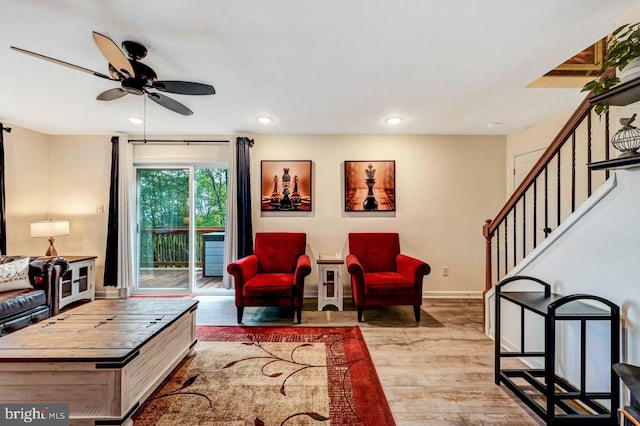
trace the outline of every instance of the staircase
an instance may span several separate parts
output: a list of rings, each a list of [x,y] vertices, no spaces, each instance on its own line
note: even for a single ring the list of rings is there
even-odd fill
[[[487,220],[483,227],[486,244],[485,333],[495,338],[496,310],[495,283],[509,275],[529,275],[550,283],[552,292],[560,294],[587,294],[605,298],[620,307],[620,360],[631,365],[640,365],[640,300],[638,296],[638,242],[640,238],[640,228],[637,224],[640,216],[640,155],[617,158],[618,153],[609,151],[609,142],[615,130],[610,130],[610,118],[608,114],[600,119],[593,110],[587,96],[493,220]],[[611,389],[602,365],[610,365],[613,355],[609,352],[609,339],[615,331],[605,330],[602,324],[593,324],[587,329],[581,321],[569,321],[555,329],[557,343],[553,364],[556,372],[573,384],[588,377],[590,389]],[[511,351],[545,350],[545,323],[534,319],[517,310],[504,311],[501,304],[500,343]],[[521,358],[530,368],[546,369],[545,360]],[[610,177],[609,167],[632,166],[629,170],[618,170]],[[590,346],[587,354],[580,352],[587,339]],[[529,331],[524,338],[524,323],[529,325]],[[631,102],[636,102],[640,96],[636,92]]]
[[[610,118],[608,112],[600,117],[593,111],[593,106],[589,101],[590,93],[582,102],[511,196],[493,219],[487,219],[482,227],[486,243],[486,259],[485,294],[501,279],[543,241],[601,185],[609,178],[610,170],[592,170],[587,164],[610,159]]]

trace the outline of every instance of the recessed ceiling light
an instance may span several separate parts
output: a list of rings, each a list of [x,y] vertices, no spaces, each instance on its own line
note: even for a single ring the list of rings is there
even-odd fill
[[[391,117],[386,119],[386,123],[391,125],[395,125],[400,123],[403,119],[402,117]]]
[[[143,119],[136,117],[129,117],[128,120],[133,124],[134,124],[138,125],[143,123],[144,122]]]
[[[257,121],[258,121],[263,124],[269,124],[274,120],[270,117],[264,116],[259,116],[261,117],[257,117]]]
[[[498,127],[499,126],[503,124],[500,122],[491,122],[489,123],[488,123],[487,127],[490,128]]]

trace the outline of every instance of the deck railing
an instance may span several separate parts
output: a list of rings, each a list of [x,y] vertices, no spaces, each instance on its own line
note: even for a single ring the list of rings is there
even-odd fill
[[[561,130],[495,217],[485,221],[483,232],[486,242],[486,262],[485,293],[523,259],[584,201],[609,177],[609,171],[594,171],[588,168],[588,163],[610,159],[609,145],[610,135],[608,112],[600,118],[595,114],[587,96],[582,102]]]
[[[188,267],[189,261],[189,229],[186,225],[185,227],[146,227],[140,228],[140,266],[148,268]],[[224,227],[196,227],[196,267],[202,267],[203,252],[203,246],[202,235],[211,232],[224,232]]]

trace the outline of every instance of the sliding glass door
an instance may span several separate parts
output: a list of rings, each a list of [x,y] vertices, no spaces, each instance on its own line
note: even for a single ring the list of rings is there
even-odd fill
[[[137,167],[137,211],[138,221],[137,244],[138,269],[136,291],[142,293],[173,294],[187,294],[211,291],[221,287],[224,261],[224,232],[226,220],[227,170],[222,168],[192,166],[185,167]]]
[[[194,273],[195,277],[194,291],[201,293],[213,291],[222,287],[222,279],[224,267],[224,252],[227,196],[227,169],[217,168],[200,168],[196,167],[194,172],[195,178],[195,188],[194,207],[197,255]]]
[[[190,292],[189,225],[190,169],[154,168],[138,168],[137,173],[138,203],[138,289],[168,290],[174,292]]]

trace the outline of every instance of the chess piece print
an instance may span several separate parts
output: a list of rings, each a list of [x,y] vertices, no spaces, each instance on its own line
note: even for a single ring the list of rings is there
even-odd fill
[[[293,209],[293,203],[289,195],[291,193],[289,188],[291,181],[291,177],[289,173],[290,168],[283,168],[284,173],[282,177],[282,185],[283,189],[282,192],[282,198],[280,201],[280,208],[286,210]]]
[[[289,173],[290,168],[283,168],[282,183],[283,188],[285,187],[290,187],[291,177]]]
[[[376,182],[375,178],[376,168],[375,170],[370,162],[365,172],[366,176],[365,182],[368,188],[368,192],[366,197],[363,203],[363,208],[366,210],[376,210],[378,207],[378,201],[374,198],[373,188]]]
[[[298,185],[299,179],[297,175],[295,175],[293,179],[294,185],[293,191],[291,195],[291,200],[294,206],[299,206],[301,203],[301,194],[300,194]]]
[[[293,208],[293,203],[290,197],[289,198],[290,191],[288,187],[283,188],[283,194],[282,199],[280,202],[280,208],[284,210],[289,210]]]
[[[279,193],[278,186],[279,179],[277,175],[274,175],[273,179],[274,185],[273,191],[271,197],[271,202],[272,204],[276,204],[280,203],[281,199],[281,194]]]

